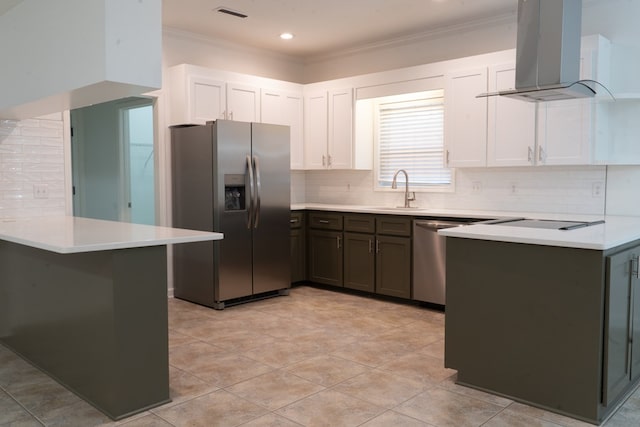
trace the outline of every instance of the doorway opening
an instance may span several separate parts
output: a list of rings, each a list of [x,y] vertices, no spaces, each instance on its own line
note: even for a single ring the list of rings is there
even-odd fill
[[[71,110],[71,129],[73,200],[73,216],[155,225],[156,221],[156,211],[154,129],[153,99],[145,98],[128,98]]]

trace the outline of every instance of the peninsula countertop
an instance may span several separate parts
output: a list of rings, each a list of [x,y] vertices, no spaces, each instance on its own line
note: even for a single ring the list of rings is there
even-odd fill
[[[152,246],[183,243],[218,240],[224,239],[222,233],[200,231],[154,226],[67,216],[54,216],[50,217],[34,217],[14,220],[8,219],[0,220],[0,240],[7,241],[63,254]]]
[[[604,220],[606,223],[572,230],[553,230],[534,228],[515,227],[506,225],[474,223],[458,227],[443,229],[438,232],[441,236],[520,243],[599,250],[606,250],[640,239],[640,217],[604,215],[565,214],[557,213],[466,210],[427,208],[413,208],[409,209],[378,206],[341,205],[308,203],[292,205],[292,210],[321,210],[351,213],[391,214],[435,218],[441,217],[452,218],[475,218],[479,220],[515,217],[575,221],[591,221]]]

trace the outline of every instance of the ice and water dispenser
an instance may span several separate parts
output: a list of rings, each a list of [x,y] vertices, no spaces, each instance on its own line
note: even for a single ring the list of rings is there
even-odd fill
[[[245,174],[224,174],[225,198],[225,211],[244,211],[246,208],[245,203],[246,199],[245,194]]]

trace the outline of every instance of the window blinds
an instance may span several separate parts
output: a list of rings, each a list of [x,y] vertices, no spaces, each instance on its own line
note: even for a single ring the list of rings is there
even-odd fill
[[[444,109],[443,98],[430,98],[407,101],[395,102],[382,102],[378,104],[377,112],[378,116],[378,187],[390,187],[394,173],[399,169],[405,169],[409,176],[411,186],[425,187],[447,185],[451,183],[451,170],[444,167],[443,129]]]

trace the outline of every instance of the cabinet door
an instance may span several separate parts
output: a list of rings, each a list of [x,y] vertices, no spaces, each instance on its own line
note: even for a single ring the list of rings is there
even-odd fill
[[[371,234],[349,233],[344,233],[344,287],[364,291],[373,292],[375,283],[375,257],[374,252],[375,236]]]
[[[607,304],[605,324],[604,378],[603,402],[606,406],[615,401],[631,382],[631,349],[633,305],[631,300],[633,296],[633,292],[631,276],[631,251],[628,250],[606,258],[607,272]]]
[[[525,166],[534,164],[536,120],[536,104],[499,96],[488,97],[488,156],[487,160],[488,166]],[[506,64],[499,66],[492,67],[489,72],[489,92],[515,89],[515,64]]]
[[[553,101],[538,105],[538,147],[537,160],[539,164],[558,165],[590,164],[591,159],[591,146],[592,128],[594,124],[592,120],[592,106],[593,100],[585,99]]]
[[[592,149],[592,139],[595,127],[595,117],[593,113],[595,109],[594,99],[577,99],[576,100],[552,101],[538,104],[538,147],[537,160],[538,164],[553,165],[571,165],[590,164],[593,158]],[[590,50],[582,50],[580,61],[580,78],[585,79],[597,79],[593,59],[594,53]]]
[[[303,124],[303,99],[301,94],[263,89],[261,92],[261,122],[285,125],[290,127],[290,151],[291,169],[304,169]]]
[[[375,289],[376,293],[403,298],[411,298],[411,238],[384,236],[377,235],[376,238],[376,285]]]
[[[314,94],[305,96],[304,101],[304,166],[306,170],[321,169],[327,168],[327,153],[328,129],[327,92]]]
[[[475,98],[479,94],[487,92],[487,68],[479,68],[479,69],[448,74],[445,78],[445,112],[444,135],[446,154],[445,159],[448,167],[479,167],[486,166],[487,140],[487,98]]]
[[[257,87],[229,83],[227,86],[227,113],[226,118],[230,120],[249,122],[258,122],[260,119],[259,110],[260,112],[260,91]]]
[[[291,254],[291,282],[293,283],[306,280],[306,264],[305,255],[306,251],[305,244],[305,232],[304,228],[299,228],[295,229],[292,229],[290,233],[291,239],[291,248],[290,246]]]
[[[343,286],[343,266],[342,232],[318,230],[311,229],[308,234],[308,268],[309,280],[317,283],[338,286]]]
[[[328,117],[328,167],[334,169],[350,169],[352,165],[352,154],[353,104],[353,89],[346,89],[344,90],[334,90],[329,92]]]
[[[209,121],[225,118],[226,100],[226,91],[224,82],[197,76],[189,76],[188,81],[187,99],[188,107],[189,123],[198,124],[202,125]]]
[[[631,381],[634,382],[640,377],[640,247],[632,248],[630,266],[630,276],[632,293],[632,319],[631,324],[632,328],[631,351]]]

